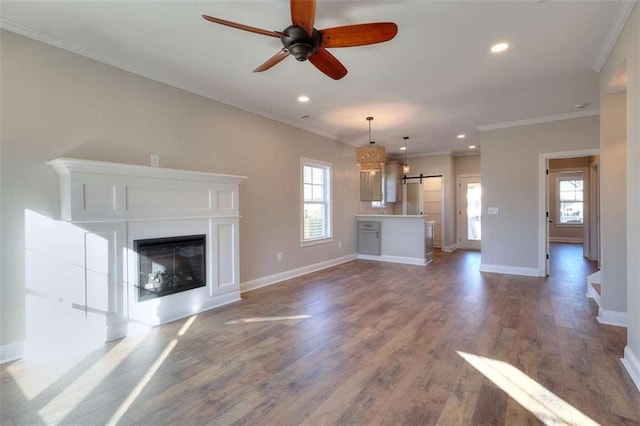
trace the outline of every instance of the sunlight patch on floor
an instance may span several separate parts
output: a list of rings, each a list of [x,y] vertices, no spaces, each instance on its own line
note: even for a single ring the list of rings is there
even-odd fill
[[[235,320],[228,321],[223,324],[227,325],[234,324],[255,323],[258,322],[281,321],[291,320],[304,319],[311,318],[311,315],[297,315],[293,316],[282,316],[264,317],[246,318]]]
[[[531,378],[515,367],[505,362],[500,361],[459,351],[456,351],[459,355],[506,393],[534,415],[545,424],[560,425],[598,426],[598,424],[590,418]]]
[[[60,393],[39,410],[38,414],[44,423],[57,423],[61,421],[70,413],[98,386],[109,376],[136,346],[131,346],[128,350],[118,351],[114,348],[112,353],[107,353],[94,363],[76,379],[70,384],[62,389]],[[63,377],[65,373],[56,370],[56,381]],[[74,365],[69,368],[76,368],[78,365]],[[55,380],[50,384],[55,386]],[[113,357],[117,351],[117,357]],[[119,341],[117,345],[122,344]],[[76,403],[69,403],[73,401]]]
[[[107,422],[108,425],[117,424],[126,413],[159,369],[178,343],[178,338],[173,338],[167,345],[159,356],[132,390]],[[180,329],[177,334],[178,337],[184,336],[195,320],[197,315],[190,317]]]

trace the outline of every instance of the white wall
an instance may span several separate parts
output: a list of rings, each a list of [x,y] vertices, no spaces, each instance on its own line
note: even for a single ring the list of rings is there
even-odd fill
[[[539,157],[540,153],[548,153],[585,150],[599,148],[599,118],[595,116],[485,131],[481,132],[481,170],[483,190],[482,241],[482,260],[483,270],[531,275],[538,275],[539,219],[538,193]],[[500,214],[486,215],[488,207],[497,207]]]
[[[627,346],[625,350],[623,362],[640,390],[640,185],[636,184],[640,181],[640,5],[636,4],[601,73],[600,82],[601,96],[605,97],[607,93],[607,86],[616,72],[625,64],[627,74],[626,107],[626,172],[626,181],[635,183],[627,186],[626,199],[626,223],[627,235],[626,256],[627,296],[626,300],[627,308]]]
[[[25,215],[29,210],[52,219],[59,216],[58,186],[56,173],[44,162],[60,156],[135,164],[149,164],[149,154],[159,154],[162,167],[249,176],[240,186],[240,225],[241,283],[356,253],[354,215],[359,209],[359,184],[352,147],[162,84],[8,32],[1,32],[1,100],[2,116],[1,141],[2,215],[1,312],[2,332],[0,346],[22,341],[25,333]],[[334,243],[300,248],[300,206],[299,161],[302,156],[333,163],[334,227]],[[283,261],[276,261],[277,252],[283,252]]]

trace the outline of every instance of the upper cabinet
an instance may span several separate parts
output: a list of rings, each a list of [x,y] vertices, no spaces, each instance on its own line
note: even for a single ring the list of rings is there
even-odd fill
[[[388,163],[385,167],[385,202],[402,202],[402,176],[403,178],[402,169],[402,165],[395,163]]]
[[[380,170],[375,172],[360,172],[360,201],[382,201],[383,197],[382,184],[382,174]]]

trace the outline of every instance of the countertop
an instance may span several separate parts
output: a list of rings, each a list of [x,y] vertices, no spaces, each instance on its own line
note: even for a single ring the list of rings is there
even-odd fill
[[[361,217],[382,218],[424,218],[424,216],[422,215],[403,215],[383,214],[355,214],[356,217]]]

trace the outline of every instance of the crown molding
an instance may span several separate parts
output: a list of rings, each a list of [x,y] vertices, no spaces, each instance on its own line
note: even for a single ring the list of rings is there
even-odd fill
[[[592,109],[586,111],[548,116],[522,120],[501,123],[479,126],[476,130],[483,131],[501,129],[526,125],[538,124],[564,120],[594,116],[598,116],[600,113],[600,109]]]
[[[595,60],[592,66],[592,69],[597,72],[601,71],[605,64],[607,59],[610,54],[626,23],[633,9],[636,4],[637,0],[626,0],[621,2],[615,19],[610,31],[601,47]]]

